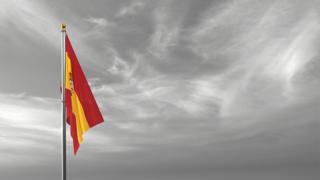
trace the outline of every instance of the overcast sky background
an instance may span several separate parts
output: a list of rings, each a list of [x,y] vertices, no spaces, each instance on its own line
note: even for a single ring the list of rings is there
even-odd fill
[[[72,143],[68,132],[68,179],[73,180],[253,180],[287,179],[294,180],[314,180],[319,178],[320,158],[320,133],[319,129],[320,107],[320,0],[314,0],[210,0],[99,0],[82,1],[76,0],[0,0],[0,179],[11,180],[55,180],[60,178],[60,104],[59,100],[60,66],[60,23],[65,21],[70,39],[89,81],[106,122],[88,131],[76,157],[72,155]]]

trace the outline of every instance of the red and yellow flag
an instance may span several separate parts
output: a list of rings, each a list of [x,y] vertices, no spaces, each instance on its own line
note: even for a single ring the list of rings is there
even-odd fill
[[[66,49],[66,57],[65,90],[65,101],[67,122],[70,124],[70,129],[74,147],[74,154],[76,154],[80,144],[83,140],[83,134],[90,128],[104,121],[90,88],[85,76],[80,65],[67,35],[65,41]]]

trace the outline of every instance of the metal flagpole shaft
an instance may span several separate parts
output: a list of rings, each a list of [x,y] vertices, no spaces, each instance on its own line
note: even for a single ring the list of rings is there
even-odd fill
[[[62,170],[61,168],[62,172],[62,180],[66,180],[66,117],[65,98],[65,63],[66,55],[65,44],[66,30],[66,26],[65,24],[61,24],[61,93],[62,111]]]

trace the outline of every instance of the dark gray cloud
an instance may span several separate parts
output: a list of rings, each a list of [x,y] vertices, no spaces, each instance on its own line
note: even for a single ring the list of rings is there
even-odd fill
[[[55,179],[60,177],[60,105],[59,100],[60,58],[60,36],[59,23],[64,22],[68,23],[68,33],[105,118],[106,122],[88,132],[77,156],[72,155],[72,143],[68,137],[68,176],[72,179],[193,179],[319,179],[317,170],[320,166],[319,127],[320,49],[319,0],[295,1],[261,1],[249,0],[241,1],[175,0],[155,1],[151,0],[91,1],[37,1],[10,1],[0,0],[0,129],[0,179]]]

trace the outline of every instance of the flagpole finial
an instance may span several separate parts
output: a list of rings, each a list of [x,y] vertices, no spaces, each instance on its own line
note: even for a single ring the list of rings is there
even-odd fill
[[[65,32],[66,30],[66,24],[62,23],[61,26],[61,32]]]

